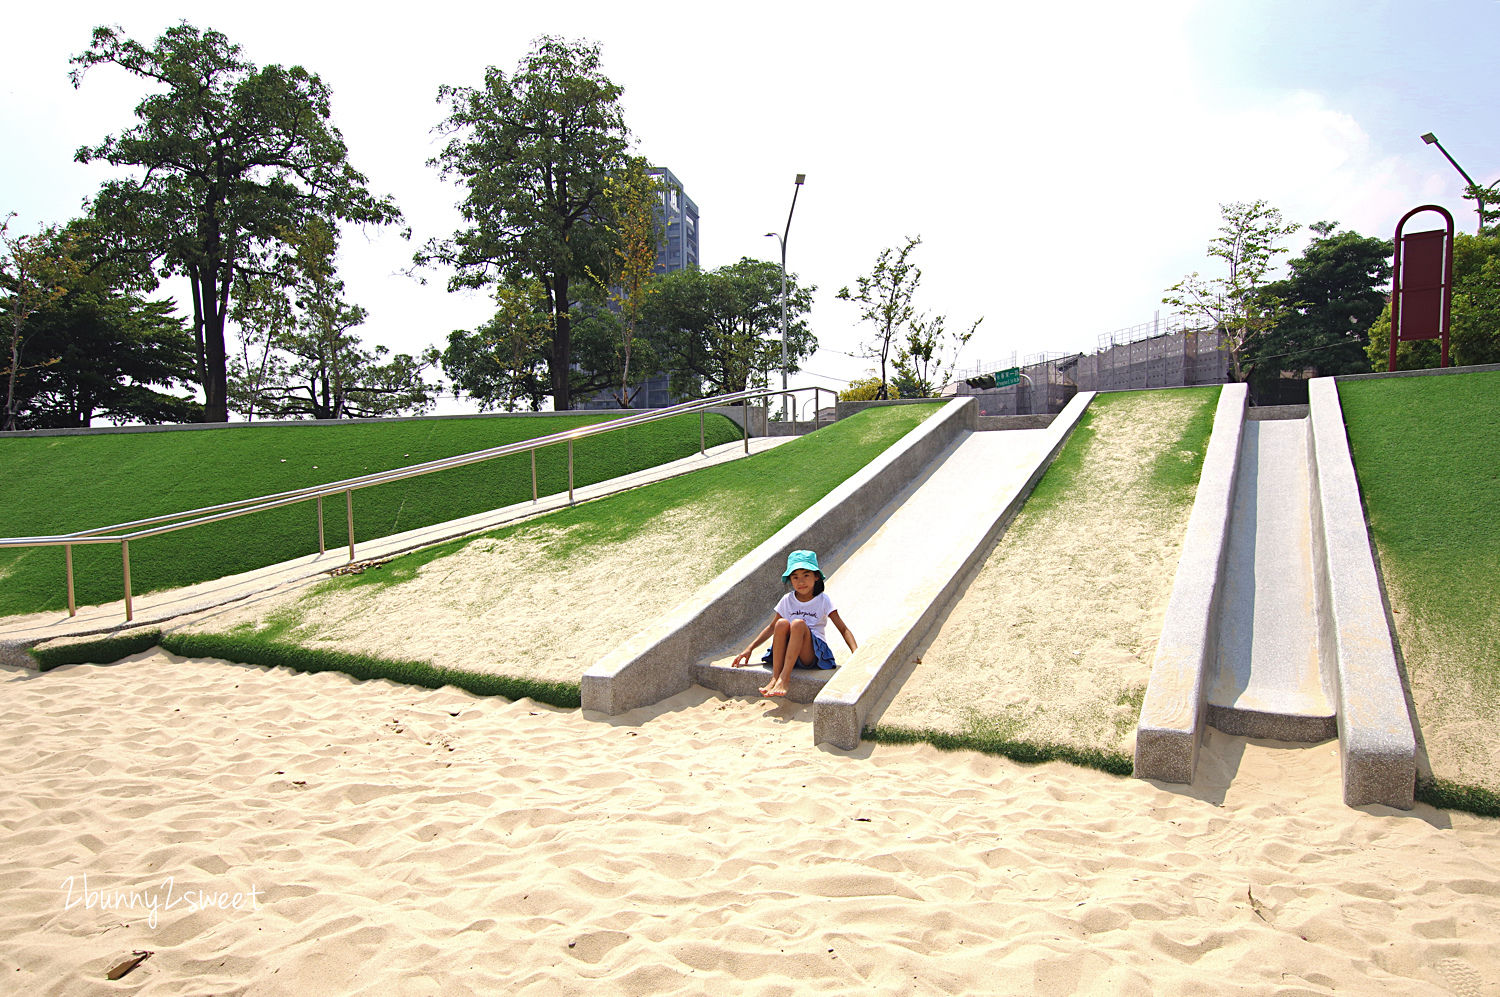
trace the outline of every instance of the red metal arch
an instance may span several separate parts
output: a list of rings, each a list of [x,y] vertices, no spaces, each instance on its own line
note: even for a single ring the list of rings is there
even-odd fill
[[[1388,370],[1397,371],[1397,344],[1403,341],[1439,339],[1441,343],[1440,367],[1449,367],[1449,340],[1451,312],[1454,224],[1451,214],[1442,206],[1429,204],[1412,209],[1400,219],[1396,228],[1389,357]],[[1405,224],[1414,216],[1425,211],[1437,211],[1445,221],[1445,228],[1404,234]]]

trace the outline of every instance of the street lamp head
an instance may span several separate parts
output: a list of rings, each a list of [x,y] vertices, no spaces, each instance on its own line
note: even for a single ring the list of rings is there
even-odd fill
[[[800,173],[796,175],[795,184],[799,186],[803,184],[805,180],[805,174]]]
[[[1433,144],[1437,143],[1437,139],[1434,133],[1429,132],[1422,135],[1421,138],[1424,143],[1429,144]]]

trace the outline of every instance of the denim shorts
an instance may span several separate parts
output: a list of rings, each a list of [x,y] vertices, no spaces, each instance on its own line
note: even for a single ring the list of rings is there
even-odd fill
[[[835,668],[836,664],[831,648],[824,639],[812,633],[813,648],[815,655],[815,660],[813,664],[805,664],[800,661],[795,663],[795,667],[802,668],[816,668],[826,670]],[[762,663],[768,667],[772,665],[773,659],[773,650],[768,648],[762,659]]]

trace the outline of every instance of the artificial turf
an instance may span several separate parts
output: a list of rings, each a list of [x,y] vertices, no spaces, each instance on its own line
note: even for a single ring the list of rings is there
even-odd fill
[[[736,539],[715,553],[715,566],[721,571],[772,535],[934,413],[942,403],[869,408],[821,430],[747,458],[709,467],[666,481],[656,482],[481,534],[483,538],[504,538],[520,532],[544,532],[551,537],[544,552],[548,558],[560,562],[603,544],[621,544],[656,523],[665,512],[696,507],[713,516],[720,532]],[[360,574],[341,575],[321,584],[327,588],[395,584],[415,576],[418,567],[458,550],[481,537],[462,538],[400,557]]]
[[[1100,393],[1080,416],[1069,437],[990,556],[1004,557],[1004,545],[1060,550],[1053,570],[1073,573],[1080,589],[1102,597],[1087,564],[1070,562],[1061,551],[1076,545],[1076,523],[1097,521],[1099,508],[1132,519],[1122,530],[1158,523],[1161,537],[1183,528],[1197,489],[1221,389],[1215,386]],[[926,742],[944,750],[971,749],[1029,763],[1060,760],[1117,774],[1129,774],[1133,760],[1115,747],[1137,722],[1146,687],[1113,675],[1090,685],[1094,699],[1070,708],[1048,698],[1042,685],[1029,706],[996,713],[975,702],[967,706],[962,717],[949,716],[948,729],[881,723],[864,730],[865,738],[888,743]],[[1170,405],[1169,433],[1154,451],[1136,455],[1124,450],[1144,408]],[[1120,486],[1101,487],[1098,476],[1114,455],[1124,452],[1139,472]],[[988,623],[997,627],[1029,625],[998,609]],[[1008,667],[1037,670],[1052,666],[1051,661],[1012,661]],[[1045,626],[1053,633],[1066,630],[1057,617]],[[944,680],[955,687],[969,677],[963,674]],[[1152,585],[1160,577],[1138,577],[1135,584]],[[1101,612],[1107,596],[1090,611]]]
[[[1343,381],[1337,386],[1368,523],[1394,609],[1396,633],[1408,669],[1432,669],[1423,685],[1437,691],[1434,700],[1416,699],[1418,724],[1477,722],[1494,735],[1500,712],[1500,475],[1500,371]],[[1452,800],[1463,796],[1466,788],[1435,758],[1432,783],[1425,792]],[[1491,767],[1497,781],[1487,788],[1491,808],[1500,785],[1500,767]]]
[[[484,535],[505,536],[520,530],[542,529],[562,537],[546,555],[555,558],[582,557],[603,544],[626,542],[660,513],[695,504],[734,524],[737,540],[716,555],[723,568],[768,537],[934,413],[941,403],[869,409],[816,432],[756,455],[553,512]],[[445,667],[429,662],[304,646],[300,641],[304,616],[298,604],[277,612],[259,628],[243,627],[226,632],[161,632],[151,629],[105,640],[68,643],[35,649],[32,653],[42,670],[72,663],[112,661],[155,644],[182,656],[222,658],[246,664],[287,667],[307,671],[339,671],[360,679],[381,678],[429,687],[451,684],[483,696],[526,697],[561,707],[579,706],[579,684]],[[479,539],[475,537],[452,541],[393,559],[360,574],[333,577],[308,596],[313,599],[323,588],[396,583],[414,576],[418,567]]]
[[[1149,483],[1159,502],[1170,509],[1190,504],[1194,498],[1213,424],[1220,387],[1213,385],[1187,388],[1161,389],[1188,406],[1178,439],[1152,458]],[[1120,391],[1099,393],[1080,416],[1068,440],[1027,499],[1025,509],[1028,519],[1034,519],[1075,496],[1075,487],[1088,473],[1088,461],[1097,433],[1094,423],[1101,414],[1113,409],[1126,410],[1158,392]]]
[[[0,438],[0,536],[16,537],[61,534],[315,485],[507,444],[613,418],[607,413],[515,418],[463,418],[268,426],[246,425],[166,432]],[[317,552],[316,504],[310,502],[131,542],[132,589],[136,595],[229,575]],[[359,542],[470,515],[531,499],[530,458],[522,454],[361,490],[354,494],[355,540]],[[699,447],[699,417],[687,415],[576,442],[574,483],[579,487],[690,455]],[[63,552],[54,546],[0,550],[0,616],[65,607]],[[77,600],[85,606],[123,598],[120,549],[114,544],[74,546]],[[537,458],[538,492],[547,495],[567,489],[567,447],[560,444],[541,451]],[[720,415],[704,420],[708,447],[737,438],[738,426]],[[338,501],[325,511],[328,544],[346,543],[344,506]]]

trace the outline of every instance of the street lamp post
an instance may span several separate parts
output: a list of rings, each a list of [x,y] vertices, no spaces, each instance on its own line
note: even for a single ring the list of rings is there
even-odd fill
[[[784,233],[767,232],[765,236],[777,238],[780,250],[781,264],[780,319],[781,337],[781,367],[783,392],[788,389],[788,372],[789,360],[787,340],[788,335],[786,269],[786,248],[789,231],[798,193],[805,180],[805,174],[800,173],[796,175],[793,197]],[[783,393],[783,418],[787,418],[788,395]]]
[[[1474,191],[1474,198],[1478,204],[1479,218],[1478,234],[1483,234],[1483,230],[1485,218],[1485,202],[1481,191],[1485,188],[1481,188],[1446,150],[1434,134],[1429,132],[1422,135],[1421,139],[1427,144],[1436,145],[1439,150],[1467,183],[1470,189]]]

